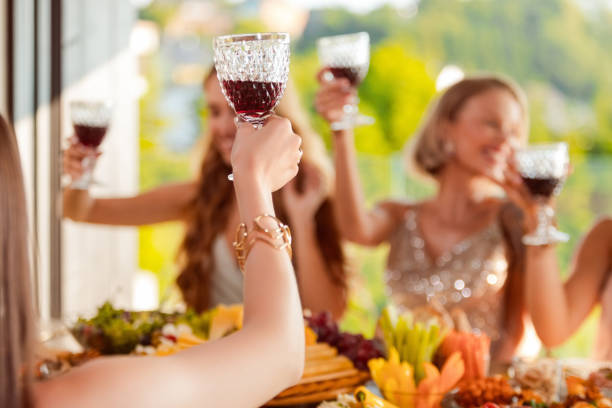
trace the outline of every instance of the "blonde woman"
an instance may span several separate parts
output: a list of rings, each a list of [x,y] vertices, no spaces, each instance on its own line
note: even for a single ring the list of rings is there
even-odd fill
[[[235,114],[224,98],[214,68],[205,78],[204,87],[209,113],[208,123],[210,134],[205,143],[200,172],[198,180],[163,186],[133,197],[117,198],[94,198],[87,191],[68,188],[64,190],[64,216],[79,222],[112,225],[141,225],[173,220],[184,221],[186,229],[179,255],[180,271],[177,282],[186,304],[199,312],[221,303],[230,304],[242,302],[243,285],[242,276],[230,250],[239,217],[237,203],[234,197],[232,183],[227,180],[227,175],[231,172],[230,157],[236,131],[234,120]],[[289,225],[294,235],[294,263],[303,305],[314,312],[329,311],[338,319],[346,307],[347,275],[345,257],[336,223],[331,195],[331,167],[321,141],[312,131],[301,111],[296,94],[289,88],[277,112],[290,118],[294,130],[304,137],[304,157],[298,178],[274,195],[274,204],[280,219]],[[92,153],[76,142],[64,154],[64,171],[77,180],[83,173],[81,163],[84,156]]]
[[[221,340],[195,347],[168,357],[132,357],[100,358],[57,378],[34,385],[28,375],[33,341],[33,317],[30,296],[26,209],[24,189],[16,140],[7,123],[0,116],[0,312],[0,406],[13,408],[118,407],[258,407],[282,390],[298,381],[302,374],[304,357],[304,333],[302,313],[294,272],[287,252],[263,239],[256,239],[246,259],[245,272],[245,322],[242,330]],[[292,132],[289,121],[273,116],[262,129],[256,131],[248,124],[238,129],[231,157],[234,185],[241,219],[251,234],[255,220],[261,215],[274,213],[271,194],[296,175],[298,170],[300,138]],[[267,229],[277,227],[278,223],[271,217],[264,217],[261,221]]]
[[[521,243],[521,236],[535,225],[535,205],[509,165],[514,146],[527,143],[527,110],[523,92],[510,82],[497,77],[474,77],[465,79],[448,88],[432,106],[415,139],[410,158],[417,168],[437,182],[438,192],[432,199],[416,203],[386,201],[379,204],[371,211],[366,210],[358,176],[352,131],[334,131],[337,199],[345,205],[338,215],[341,231],[348,240],[369,246],[390,243],[386,272],[386,281],[392,301],[404,308],[413,309],[431,306],[451,312],[464,311],[472,327],[488,334],[493,341],[492,359],[501,362],[511,358],[523,334],[525,249]],[[342,79],[322,83],[316,99],[316,106],[321,115],[331,123],[341,118],[343,105],[351,102],[355,92]],[[501,184],[528,216],[524,217],[518,207],[507,200],[500,188]]]

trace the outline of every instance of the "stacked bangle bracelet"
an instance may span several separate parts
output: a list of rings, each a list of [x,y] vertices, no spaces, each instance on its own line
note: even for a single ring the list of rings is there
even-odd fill
[[[253,229],[249,232],[245,223],[241,223],[236,232],[236,238],[233,244],[237,260],[240,268],[244,273],[244,267],[249,254],[256,242],[259,241],[263,242],[278,250],[286,250],[290,258],[292,257],[291,243],[292,239],[289,227],[281,222],[278,218],[268,214],[257,216],[253,221]],[[276,225],[272,228],[264,226],[263,220],[271,220]]]

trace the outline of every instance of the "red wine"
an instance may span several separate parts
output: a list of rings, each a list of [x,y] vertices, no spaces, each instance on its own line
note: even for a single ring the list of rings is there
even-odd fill
[[[357,86],[362,80],[362,70],[358,67],[329,67],[330,71],[336,79],[345,78],[349,81],[352,86]]]
[[[522,178],[525,184],[531,193],[535,196],[551,197],[560,181],[560,179],[556,178],[532,178],[523,176]]]
[[[273,110],[281,96],[283,91],[283,82],[277,82],[236,81],[229,80],[223,80],[222,84],[228,98],[233,104],[237,114],[253,118],[259,118],[267,116]]]
[[[75,133],[80,143],[84,145],[89,147],[96,148],[101,144],[107,131],[107,126],[95,126],[79,124],[74,124]]]

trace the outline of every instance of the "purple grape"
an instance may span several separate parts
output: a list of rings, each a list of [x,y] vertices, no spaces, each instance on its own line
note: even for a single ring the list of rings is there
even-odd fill
[[[371,359],[383,356],[383,346],[380,341],[365,339],[362,334],[341,333],[330,313],[324,312],[317,315],[307,318],[308,324],[318,336],[318,340],[329,344],[337,348],[339,353],[345,356],[351,360],[357,369],[368,371],[367,362]]]

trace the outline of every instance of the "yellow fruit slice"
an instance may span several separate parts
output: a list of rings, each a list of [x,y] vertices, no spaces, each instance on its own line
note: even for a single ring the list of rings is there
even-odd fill
[[[361,386],[356,389],[354,395],[357,401],[361,403],[363,408],[398,408],[397,406],[377,396],[371,392],[365,387]]]
[[[307,346],[316,344],[317,340],[317,336],[315,332],[309,327],[305,325],[305,338],[306,342],[305,342]]]
[[[218,306],[212,319],[209,336],[209,340],[216,340],[228,334],[233,331],[238,330],[242,328],[243,314],[243,306],[241,304],[229,306],[222,305]]]

